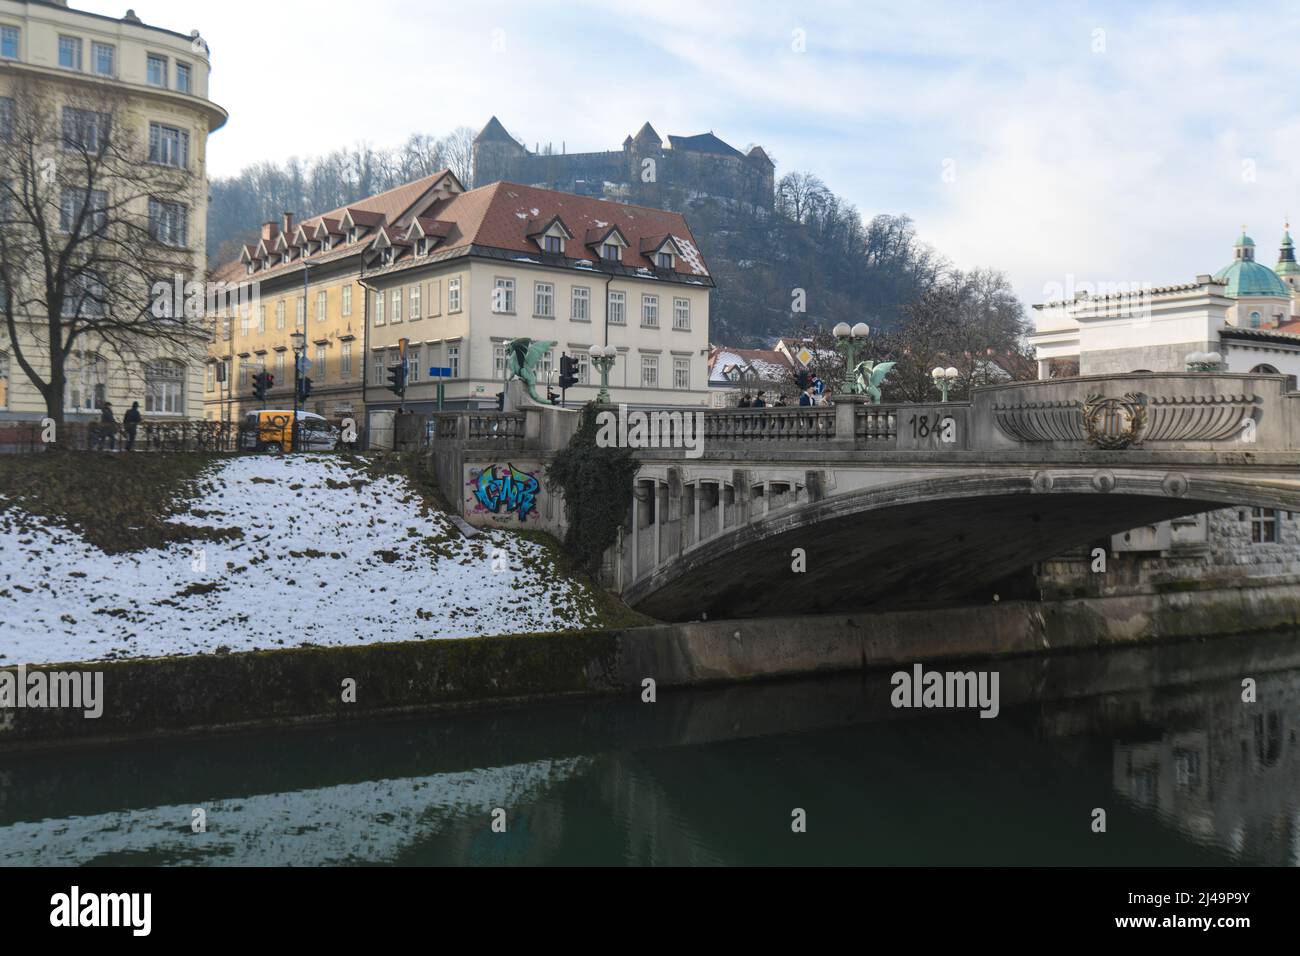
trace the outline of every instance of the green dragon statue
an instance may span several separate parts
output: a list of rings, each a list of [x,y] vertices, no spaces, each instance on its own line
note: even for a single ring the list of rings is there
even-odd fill
[[[873,403],[880,404],[882,397],[881,386],[888,373],[897,363],[893,361],[877,363],[869,361],[862,361],[855,366],[855,391],[859,394],[865,394],[871,397]]]
[[[516,376],[523,381],[530,397],[540,404],[552,404],[548,400],[538,395],[535,389],[537,382],[537,366],[548,351],[556,345],[556,341],[535,341],[525,337],[512,340],[506,344],[506,357],[508,373],[507,383]]]

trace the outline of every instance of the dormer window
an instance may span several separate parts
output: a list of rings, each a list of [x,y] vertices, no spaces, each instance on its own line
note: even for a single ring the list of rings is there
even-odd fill
[[[673,253],[661,251],[656,255],[656,265],[661,268],[672,269],[674,265],[674,258]]]
[[[545,235],[543,248],[546,253],[561,254],[563,251],[563,240],[560,236],[552,235]]]
[[[602,259],[613,262],[617,262],[621,261],[621,247],[616,243],[604,243],[601,248],[601,255]]]
[[[309,256],[311,251],[310,243],[304,243],[300,248],[300,258],[305,258]]]
[[[329,251],[331,247],[331,238],[327,234],[322,240],[320,244],[320,251],[325,252]]]
[[[347,243],[356,243],[358,236],[358,231],[355,226],[347,231]]]
[[[381,257],[383,264],[387,265],[393,262],[393,247],[387,247],[381,252]]]

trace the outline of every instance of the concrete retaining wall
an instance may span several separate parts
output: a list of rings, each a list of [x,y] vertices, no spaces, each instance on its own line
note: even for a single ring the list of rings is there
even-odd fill
[[[573,695],[640,691],[643,679],[652,677],[661,688],[888,666],[934,660],[1012,655],[1300,628],[1300,584],[1262,582],[1211,591],[1183,590],[1127,597],[1091,598],[1047,604],[1011,602],[984,607],[663,625],[619,631],[442,640],[336,648],[303,648],[214,656],[125,661],[86,665],[84,669],[103,672],[103,716],[88,720],[79,709],[0,709],[0,750],[30,749],[360,718]],[[355,703],[342,700],[346,679],[356,681]],[[67,665],[27,669],[67,672]]]

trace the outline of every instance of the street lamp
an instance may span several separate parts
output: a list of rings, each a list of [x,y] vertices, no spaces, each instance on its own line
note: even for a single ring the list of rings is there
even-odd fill
[[[291,451],[296,451],[298,428],[298,410],[302,361],[305,354],[306,334],[301,330],[295,330],[290,336],[294,355],[293,418],[291,437]],[[304,322],[305,320],[306,302],[304,298]]]
[[[615,347],[610,345],[594,345],[589,350],[589,354],[592,364],[600,374],[601,382],[597,400],[598,404],[606,405],[611,403],[610,395],[608,389],[608,375],[615,362],[617,351]]]
[[[943,368],[941,367],[936,367],[931,371],[931,376],[936,386],[941,390],[942,395],[941,402],[948,403],[949,388],[951,384],[959,375],[958,370],[954,367]]]
[[[1187,355],[1185,360],[1188,371],[1201,372],[1218,371],[1223,361],[1221,353],[1211,352],[1207,353],[1198,351]]]
[[[865,341],[870,333],[870,326],[864,322],[859,322],[851,327],[845,322],[839,322],[832,330],[836,340],[836,347],[845,357],[845,369],[840,391],[843,396],[857,393],[856,376],[856,355],[859,348],[865,345]]]

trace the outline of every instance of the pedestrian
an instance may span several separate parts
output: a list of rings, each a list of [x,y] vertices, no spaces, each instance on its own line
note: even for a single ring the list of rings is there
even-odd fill
[[[802,407],[814,406],[815,402],[813,395],[812,385],[810,385],[801,392],[799,400],[799,405]]]
[[[110,401],[103,401],[101,408],[100,431],[98,444],[101,449],[106,439],[112,451],[116,449],[116,434],[117,424]]]
[[[139,409],[139,405],[138,401],[133,401],[132,406],[124,416],[123,422],[126,434],[126,443],[125,450],[128,452],[132,451],[138,427],[142,419]]]
[[[761,408],[766,407],[767,403],[764,399],[765,392],[760,390],[756,395],[753,402],[752,407],[757,408]]]
[[[744,408],[750,408],[752,405],[750,396],[747,392],[742,395],[737,407]]]
[[[773,407],[787,407],[787,401],[784,393],[780,393],[777,397],[773,404]]]

